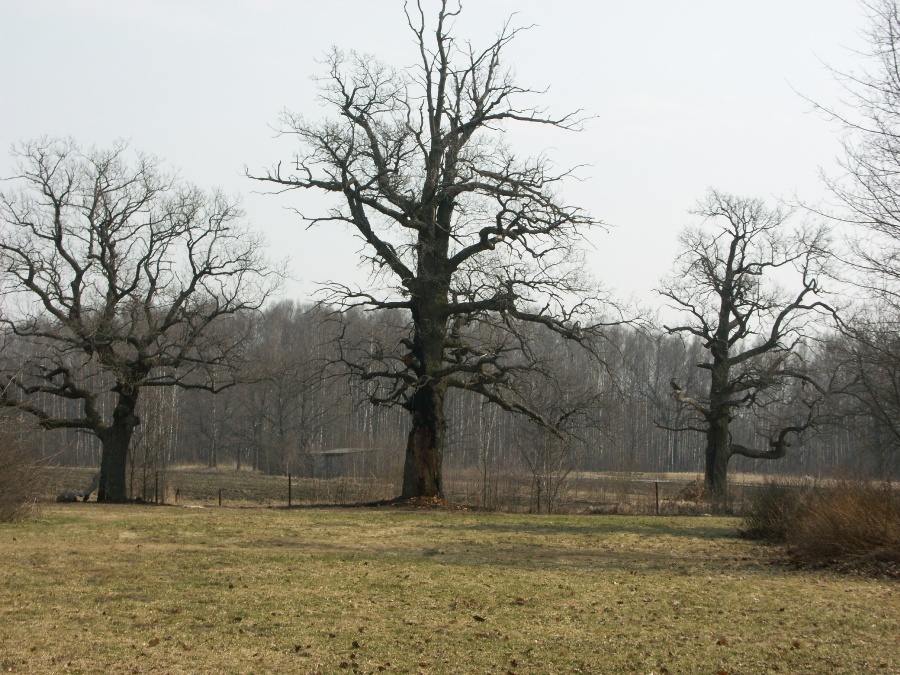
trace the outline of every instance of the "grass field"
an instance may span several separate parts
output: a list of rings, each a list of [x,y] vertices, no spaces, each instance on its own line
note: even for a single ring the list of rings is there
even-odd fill
[[[773,562],[771,550],[735,537],[737,521],[729,519],[584,516],[526,516],[401,509],[264,509],[111,506],[80,503],[45,507],[35,519],[0,526],[0,665],[4,672],[189,673],[618,673],[900,673],[900,587],[892,581],[786,569]]]

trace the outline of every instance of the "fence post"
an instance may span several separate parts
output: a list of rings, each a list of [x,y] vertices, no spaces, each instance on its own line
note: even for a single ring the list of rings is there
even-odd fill
[[[222,505],[222,497],[223,489],[219,487],[218,494],[218,506],[221,507]]]
[[[290,472],[288,472],[288,507],[290,508],[292,505],[292,477]]]
[[[658,479],[655,483],[655,512],[658,517],[659,514],[659,483]]]
[[[179,502],[180,492],[180,488],[178,488],[176,489],[175,498],[175,504],[177,505]]]
[[[158,505],[159,503],[159,471],[155,471],[155,486],[154,503]]]

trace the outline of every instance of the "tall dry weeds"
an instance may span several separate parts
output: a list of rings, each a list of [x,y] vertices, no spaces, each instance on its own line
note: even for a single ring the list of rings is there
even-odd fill
[[[889,483],[879,484],[861,480],[826,484],[802,482],[770,482],[757,491],[744,518],[743,534],[748,537],[784,543],[793,561],[807,565],[838,567],[848,569],[872,566],[873,570],[900,574],[900,489]]]
[[[28,457],[24,450],[21,440],[21,427],[19,421],[9,418],[0,419],[0,522],[9,522],[23,518],[33,510],[44,490],[45,476],[43,468]]]
[[[774,542],[782,542],[787,539],[789,527],[797,519],[804,508],[804,503],[815,489],[813,484],[804,481],[776,479],[767,482],[754,490],[749,501],[749,506],[744,515],[741,534],[747,538],[758,539]]]
[[[833,561],[861,560],[900,563],[900,493],[891,483],[873,484],[866,482],[843,482],[837,485],[818,489],[811,494],[808,502],[788,527],[786,540],[795,558],[814,563],[827,563]]]

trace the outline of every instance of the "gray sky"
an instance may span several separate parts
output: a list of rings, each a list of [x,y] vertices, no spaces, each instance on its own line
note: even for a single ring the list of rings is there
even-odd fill
[[[834,173],[839,139],[837,128],[815,113],[799,93],[826,104],[835,103],[841,92],[823,63],[844,69],[859,67],[865,16],[855,0],[554,0],[468,0],[456,32],[483,45],[514,11],[514,25],[535,25],[512,44],[507,54],[522,86],[550,89],[543,101],[554,113],[582,109],[593,116],[582,133],[538,132],[513,137],[513,146],[532,153],[546,151],[560,167],[582,165],[581,180],[566,187],[567,198],[613,227],[591,236],[590,271],[608,287],[653,302],[652,289],[673,264],[677,232],[692,219],[686,212],[708,187],[771,200],[796,194],[812,202],[824,196],[818,168]],[[297,283],[289,288],[293,296],[309,293],[312,281],[364,279],[357,270],[358,244],[345,229],[305,231],[285,205],[313,214],[323,203],[299,192],[289,197],[261,196],[243,174],[244,165],[256,171],[292,156],[293,142],[272,132],[280,110],[287,109],[315,118],[323,115],[311,76],[323,73],[317,61],[333,45],[373,54],[394,66],[413,65],[416,52],[398,0],[0,0],[0,176],[12,172],[7,150],[12,143],[42,135],[71,136],[87,146],[129,138],[133,147],[163,157],[196,184],[242,195],[249,219],[267,236],[274,257],[290,256]]]

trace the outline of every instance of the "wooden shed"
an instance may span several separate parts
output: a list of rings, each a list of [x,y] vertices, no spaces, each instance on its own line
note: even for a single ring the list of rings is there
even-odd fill
[[[311,452],[310,455],[313,461],[313,475],[320,478],[328,478],[351,477],[356,478],[363,477],[371,473],[371,450],[366,448],[337,448]]]

